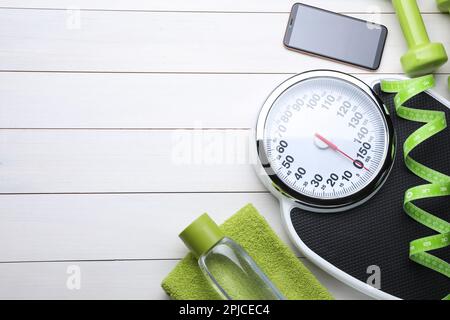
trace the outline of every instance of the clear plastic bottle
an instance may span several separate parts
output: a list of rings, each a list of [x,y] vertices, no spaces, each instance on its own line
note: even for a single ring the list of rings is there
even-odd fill
[[[204,274],[211,284],[224,299],[235,300],[281,300],[285,298],[242,247],[230,238],[225,237],[219,228],[211,218],[205,213],[187,227],[180,235],[180,237],[198,260],[199,265]]]

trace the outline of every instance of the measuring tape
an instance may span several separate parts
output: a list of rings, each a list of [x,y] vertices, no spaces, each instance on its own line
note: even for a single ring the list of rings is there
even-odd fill
[[[450,264],[427,252],[446,247],[450,245],[450,223],[420,208],[413,203],[416,200],[450,195],[450,176],[444,174],[430,168],[414,160],[410,154],[418,145],[443,130],[447,127],[445,113],[440,111],[416,109],[405,107],[404,103],[419,94],[431,88],[436,84],[433,75],[429,75],[409,80],[393,81],[382,80],[381,89],[386,92],[395,93],[394,102],[397,115],[405,120],[426,123],[411,134],[403,144],[404,161],[409,170],[430,183],[413,187],[406,190],[404,200],[404,210],[411,218],[437,232],[438,234],[410,241],[410,259],[450,278]],[[443,299],[450,301],[450,294]]]

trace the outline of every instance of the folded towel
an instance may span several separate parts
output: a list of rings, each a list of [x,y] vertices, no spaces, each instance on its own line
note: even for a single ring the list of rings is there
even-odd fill
[[[298,300],[329,300],[333,298],[329,293],[300,261],[288,247],[283,243],[253,206],[249,204],[239,211],[220,226],[225,235],[236,241],[244,248],[287,299]],[[193,255],[190,253],[180,261],[169,275],[163,280],[162,287],[171,298],[179,300],[205,300],[220,299],[220,297],[204,277]]]

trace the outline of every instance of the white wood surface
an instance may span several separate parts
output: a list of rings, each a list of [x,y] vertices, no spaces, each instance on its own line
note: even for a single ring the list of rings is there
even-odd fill
[[[245,13],[139,12],[117,11],[84,11],[79,14],[79,28],[67,27],[72,25],[71,14],[63,10],[32,10],[0,9],[0,37],[8,38],[8,46],[0,49],[0,70],[69,71],[160,72],[210,72],[241,73],[294,73],[316,68],[336,68],[335,62],[297,53],[283,48],[282,41],[288,17],[288,13],[269,13],[265,14]],[[395,15],[391,14],[381,14],[379,22],[386,25],[390,30],[386,45],[391,50],[386,50],[379,71],[389,73],[402,73],[399,57],[407,49]],[[450,46],[448,34],[450,23],[447,16],[440,14],[425,14],[424,18],[431,38],[443,41],[446,46]],[[340,64],[339,69],[348,72],[362,72],[358,68]],[[441,67],[440,72],[450,72],[450,64]],[[365,19],[369,18],[368,14],[357,14],[353,16]]]
[[[385,0],[314,0],[307,3],[387,24],[390,32],[381,68],[375,73],[288,51],[282,47],[281,41],[290,7],[295,1],[161,0],[106,1],[0,0],[0,244],[0,298],[62,298],[67,299],[98,298],[152,299],[165,298],[159,283],[186,251],[177,237],[178,232],[199,214],[208,211],[219,223],[248,202],[253,202],[284,241],[289,242],[280,222],[277,203],[259,182],[253,170],[249,150],[252,145],[252,131],[260,105],[276,85],[297,72],[318,68],[329,68],[350,72],[365,80],[401,73],[399,58],[406,48],[389,1]],[[443,42],[450,49],[450,18],[437,12],[433,1],[421,0],[420,4],[431,38]],[[318,277],[338,299],[359,299],[365,297],[308,264]],[[82,272],[82,290],[69,290],[66,286],[68,265],[79,265]],[[450,99],[445,82],[450,69],[448,64],[439,70],[437,92]]]
[[[289,12],[292,4],[303,1],[289,0],[248,0],[244,1],[236,0],[223,0],[219,1],[203,0],[130,0],[126,1],[116,0],[80,0],[76,1],[70,0],[1,0],[0,6],[10,8],[42,8],[61,9],[74,8],[94,10],[136,10],[159,11],[195,11],[206,12],[210,11],[233,12]],[[393,10],[390,0],[308,0],[302,2],[340,12],[376,12],[391,13]],[[422,12],[426,13],[433,12],[439,12],[434,2],[429,0],[418,0],[419,6]]]
[[[167,271],[174,267],[178,260],[152,260],[150,261],[109,261],[34,263],[16,263],[0,264],[0,299],[116,299],[168,299],[160,285],[162,279],[167,275]],[[341,299],[350,300],[368,299],[366,296],[346,286],[322,271],[306,260],[302,259],[303,263],[316,275],[319,281],[326,284],[331,294]],[[67,284],[68,270],[74,267],[79,268],[81,277],[81,289],[68,289]]]
[[[222,222],[244,205],[250,202],[259,209],[276,232],[289,244],[287,237],[283,230],[276,200],[269,193],[193,193],[181,194],[110,194],[16,195],[0,196],[0,252],[1,261],[6,262],[80,260],[153,259],[180,259],[186,254],[186,249],[177,236],[194,218],[207,211],[217,222]]]
[[[79,73],[1,72],[0,77],[0,128],[158,128],[162,129],[173,128],[252,128],[260,108],[269,92],[280,83],[295,74],[155,74]],[[447,88],[445,75],[438,75],[437,80],[437,91],[449,100],[450,94]],[[358,74],[359,79],[368,80],[374,75]],[[28,93],[24,99],[23,89]],[[378,75],[386,78],[392,75]],[[230,117],[230,114],[239,116]]]
[[[259,182],[250,162],[249,152],[252,135],[250,130],[82,130],[47,130],[0,130],[0,153],[2,157],[2,178],[0,182],[0,193],[36,193],[111,192],[206,192],[235,191],[265,191]]]

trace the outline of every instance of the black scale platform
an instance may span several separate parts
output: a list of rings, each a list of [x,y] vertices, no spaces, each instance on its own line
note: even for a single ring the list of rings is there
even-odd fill
[[[291,210],[291,217],[294,228],[304,243],[314,252],[344,272],[365,283],[368,277],[367,266],[378,265],[381,271],[381,290],[402,299],[441,299],[450,293],[450,279],[432,270],[419,265],[409,259],[409,241],[436,233],[434,231],[420,224],[407,216],[402,207],[404,193],[407,188],[425,183],[427,183],[407,170],[403,161],[402,145],[408,135],[422,125],[396,117],[393,102],[393,94],[382,93],[378,84],[374,89],[389,108],[397,135],[397,152],[394,167],[386,183],[374,197],[360,207],[342,213],[324,214],[312,213],[297,209]],[[450,174],[450,128],[447,129],[423,143],[411,154],[413,158],[430,167],[446,174]],[[450,222],[450,198],[442,197],[415,202],[420,207]],[[407,106],[445,111],[448,124],[450,119],[450,110],[425,92],[408,101]],[[450,247],[430,252],[445,260],[450,262]]]

